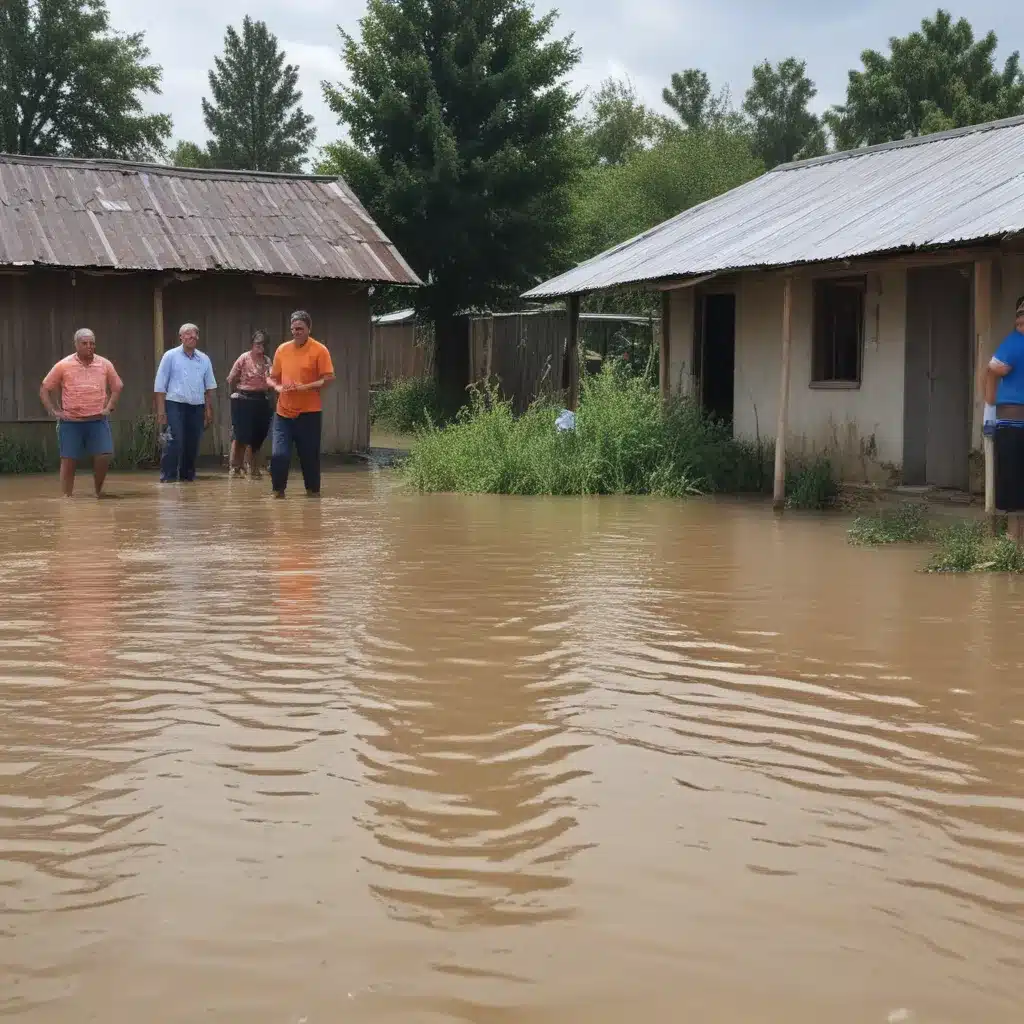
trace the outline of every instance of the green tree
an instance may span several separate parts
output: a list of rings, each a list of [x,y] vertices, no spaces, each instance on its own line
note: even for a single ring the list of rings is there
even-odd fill
[[[826,139],[821,119],[808,110],[808,104],[817,92],[815,85],[806,75],[806,62],[790,57],[773,67],[768,60],[754,67],[752,84],[745,95],[743,110],[748,115],[753,150],[768,169],[793,160],[822,155],[826,150]]]
[[[976,41],[971,24],[962,18],[955,22],[947,11],[939,9],[933,19],[923,19],[920,30],[901,38],[891,38],[889,56],[868,49],[861,54],[864,71],[850,70],[846,103],[824,115],[839,148],[844,149],[902,139],[1024,113],[1024,80],[1017,51],[1010,55],[1000,71],[994,61],[997,39],[993,31]]]
[[[329,147],[321,169],[343,174],[427,285],[414,296],[421,314],[434,323],[437,380],[447,402],[462,402],[469,376],[465,326],[457,321],[459,311],[513,302],[525,287],[565,267],[572,226],[571,187],[584,159],[573,116],[578,99],[564,83],[580,56],[571,39],[550,38],[556,14],[535,18],[530,0],[370,0],[358,40],[342,33],[350,86],[324,85],[326,100],[349,131],[351,142]]]
[[[172,127],[169,115],[143,113],[144,95],[160,93],[161,67],[146,63],[149,56],[142,33],[123,35],[111,31],[105,0],[1,0],[0,5],[0,150],[10,153],[147,160],[161,154]]]
[[[211,168],[213,164],[208,151],[194,142],[182,140],[177,143],[168,154],[168,161],[172,166],[186,168]]]
[[[577,248],[574,255],[578,261],[589,258],[643,232],[691,207],[738,186],[762,173],[764,167],[753,154],[747,136],[720,125],[704,130],[672,130],[652,147],[636,153],[621,165],[594,167],[587,171],[576,190]]]
[[[583,122],[586,141],[598,161],[609,164],[621,164],[635,153],[652,145],[665,131],[665,119],[652,111],[639,100],[634,84],[627,79],[607,78],[590,100],[590,106]]]
[[[223,56],[215,58],[215,68],[208,73],[212,100],[202,99],[204,122],[212,137],[208,147],[209,157],[215,167],[277,172],[300,172],[315,135],[312,116],[306,114],[300,105],[302,94],[297,88],[298,67],[284,63],[285,55],[264,22],[245,16],[240,35],[232,25],[226,30]]]
[[[671,75],[670,86],[664,89],[662,95],[663,100],[674,112],[684,127],[697,130],[709,127],[727,120],[733,114],[728,88],[713,96],[709,77],[700,69],[692,68]]]

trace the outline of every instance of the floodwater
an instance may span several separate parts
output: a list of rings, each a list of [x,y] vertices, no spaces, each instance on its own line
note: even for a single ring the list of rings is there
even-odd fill
[[[779,521],[763,506],[732,502],[420,496],[399,491],[388,473],[348,471],[327,475],[323,499],[269,500],[265,486],[216,478],[161,490],[147,476],[112,478],[112,500],[56,499],[57,480],[0,478],[0,1016],[46,1024],[469,1022],[487,1024],[703,1022],[1019,1024],[1024,1004],[1024,585],[1011,579],[922,576],[920,551],[850,549],[841,520],[788,516]]]

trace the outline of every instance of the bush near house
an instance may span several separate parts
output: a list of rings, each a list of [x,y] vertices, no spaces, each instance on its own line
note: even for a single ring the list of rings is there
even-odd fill
[[[574,430],[559,432],[554,425],[560,409],[547,402],[537,402],[518,418],[495,389],[481,388],[473,391],[470,403],[450,426],[421,431],[401,472],[419,490],[544,495],[646,494],[676,497],[704,493],[766,493],[772,485],[773,444],[734,439],[728,426],[708,417],[692,403],[681,399],[664,402],[649,378],[634,376],[620,366],[608,365],[598,374],[583,378]],[[839,492],[828,464],[821,460],[795,470],[791,477],[798,507],[823,507]]]
[[[372,424],[398,434],[411,434],[417,430],[440,424],[443,420],[440,398],[436,382],[432,375],[396,380],[373,392],[371,399],[370,419]]]

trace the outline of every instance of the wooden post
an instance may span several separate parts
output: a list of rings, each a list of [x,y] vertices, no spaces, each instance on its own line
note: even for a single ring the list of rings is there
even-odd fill
[[[164,321],[163,298],[163,284],[161,280],[154,285],[153,300],[153,334],[155,363],[154,364],[154,374],[164,353]]]
[[[567,407],[575,411],[577,407],[579,390],[579,373],[580,355],[579,351],[580,335],[580,295],[569,296],[568,304],[569,326],[568,339],[568,350],[569,364],[568,368]]]
[[[669,398],[671,386],[670,370],[671,350],[671,292],[665,291],[662,295],[661,308],[661,330],[659,354],[659,379],[661,396],[663,401]]]
[[[996,516],[995,499],[995,472],[994,441],[992,437],[985,435],[983,426],[984,388],[987,367],[994,350],[994,340],[992,312],[994,299],[993,278],[993,264],[991,260],[980,260],[974,263],[974,311],[976,338],[975,358],[976,380],[974,439],[981,430],[984,465],[985,512],[991,526]]]
[[[788,426],[788,414],[792,336],[792,275],[787,275],[784,280],[783,320],[782,327],[781,372],[775,450],[773,505],[776,510],[784,509],[785,503],[786,437]]]

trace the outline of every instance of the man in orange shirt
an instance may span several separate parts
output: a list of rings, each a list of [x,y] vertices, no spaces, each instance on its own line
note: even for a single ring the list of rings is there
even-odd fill
[[[63,495],[72,496],[78,459],[92,455],[95,494],[100,495],[113,451],[113,440],[109,419],[124,385],[111,362],[95,354],[96,340],[92,330],[84,328],[74,333],[75,353],[59,361],[44,378],[39,393],[44,409],[58,420],[58,441],[60,456],[60,478]],[[53,396],[58,389],[61,393],[60,406],[54,405]]]
[[[311,318],[306,311],[295,311],[290,318],[292,340],[285,342],[277,348],[267,383],[279,394],[272,430],[272,448],[270,466],[274,497],[283,498],[287,484],[292,447],[296,448],[307,494],[318,495],[320,491],[320,451],[322,412],[321,389],[335,377],[331,357],[326,347],[310,336]]]

